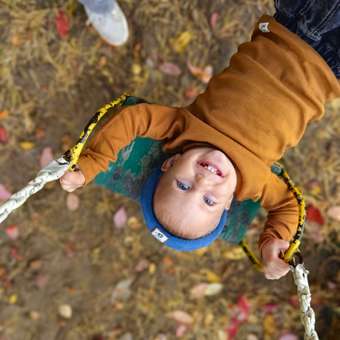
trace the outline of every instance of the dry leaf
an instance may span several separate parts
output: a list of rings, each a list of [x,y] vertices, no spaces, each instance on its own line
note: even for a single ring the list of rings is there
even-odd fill
[[[8,112],[6,111],[0,111],[0,120],[3,119],[7,118],[8,116]]]
[[[171,39],[171,44],[174,50],[179,53],[182,53],[186,48],[192,39],[192,33],[188,31],[184,31],[186,32],[182,32],[177,38],[173,39]]]
[[[21,148],[22,149],[26,151],[32,150],[34,147],[35,146],[33,142],[27,141],[22,141],[24,142],[20,142],[19,144]]]
[[[77,210],[79,208],[80,202],[79,198],[76,194],[72,193],[69,193],[67,196],[66,203],[68,210],[73,211]]]
[[[266,315],[265,316],[263,322],[264,333],[268,336],[270,337],[268,338],[273,338],[273,336],[276,332],[276,325],[274,317],[272,314],[268,314]]]
[[[219,17],[219,13],[217,12],[213,12],[210,18],[210,25],[213,31],[216,27],[216,25]]]
[[[176,310],[167,314],[167,317],[174,320],[179,323],[189,325],[193,323],[193,319],[192,316],[185,312],[181,310]]]
[[[213,69],[211,65],[207,65],[204,69],[199,67],[193,66],[188,60],[187,64],[189,71],[196,77],[204,83],[208,83],[210,80],[213,74]]]
[[[53,156],[52,148],[50,147],[45,147],[42,152],[40,156],[40,165],[43,169],[46,166],[54,159]]]
[[[12,225],[8,226],[5,230],[6,233],[9,238],[9,239],[14,240],[16,240],[17,239],[19,235],[19,231],[16,225]]]
[[[181,73],[182,72],[180,68],[176,64],[168,62],[165,62],[159,66],[160,71],[164,73],[165,74],[175,76],[179,76]]]
[[[331,218],[337,221],[340,221],[340,206],[332,206],[334,207],[330,207],[327,212],[327,215]]]
[[[190,291],[190,296],[192,299],[196,299],[201,298],[205,296],[206,288],[207,290],[208,283],[202,283],[195,285]]]
[[[306,219],[311,222],[318,223],[316,224],[322,225],[326,222],[325,221],[319,209],[311,204],[309,204],[306,209]]]
[[[0,144],[6,144],[8,141],[8,134],[6,129],[4,128],[6,127],[0,126]]]
[[[131,295],[131,286],[134,280],[133,278],[129,278],[118,282],[115,287],[112,293],[111,298],[111,302],[113,303],[117,301],[118,300],[124,301],[128,299]]]
[[[62,317],[66,319],[70,319],[72,316],[72,308],[71,306],[67,304],[63,304],[58,307],[58,314]]]
[[[113,220],[115,228],[120,229],[121,229],[124,227],[125,227],[127,220],[127,215],[126,211],[124,207],[121,207],[114,213]]]
[[[11,194],[3,184],[0,184],[0,202],[3,201],[5,201],[9,199],[11,195]]]
[[[182,324],[181,324],[177,326],[176,331],[176,337],[180,337],[184,336],[188,329],[188,327],[186,325]]]
[[[206,296],[213,296],[219,294],[222,290],[223,289],[223,285],[219,283],[212,283],[207,286],[205,293]]]
[[[237,246],[235,247],[231,247],[227,250],[223,252],[223,256],[225,259],[232,260],[238,260],[242,259],[246,257],[246,255],[244,251],[241,247]]]
[[[70,23],[69,19],[63,10],[60,9],[57,14],[55,18],[55,22],[56,28],[58,33],[61,38],[65,38],[68,34],[70,29]]]

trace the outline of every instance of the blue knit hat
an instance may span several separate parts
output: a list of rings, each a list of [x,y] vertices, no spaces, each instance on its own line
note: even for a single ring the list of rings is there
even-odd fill
[[[187,239],[176,236],[171,233],[164,228],[157,219],[154,213],[153,206],[153,196],[162,173],[161,169],[157,169],[150,175],[143,185],[141,193],[140,202],[146,226],[154,237],[159,241],[169,247],[181,251],[192,251],[207,246],[215,240],[221,233],[226,223],[228,214],[226,210],[224,210],[219,223],[213,231],[202,237],[195,239]]]

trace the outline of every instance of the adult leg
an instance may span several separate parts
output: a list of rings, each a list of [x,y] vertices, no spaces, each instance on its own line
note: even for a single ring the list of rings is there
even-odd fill
[[[333,71],[337,78],[340,78],[340,0],[275,0],[275,5],[276,11],[274,18],[283,25],[296,34],[314,48],[324,59]]]

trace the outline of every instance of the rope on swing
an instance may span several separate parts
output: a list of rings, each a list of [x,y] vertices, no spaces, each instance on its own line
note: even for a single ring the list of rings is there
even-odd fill
[[[272,167],[273,172],[277,174],[288,185],[288,190],[292,192],[298,202],[299,210],[299,216],[297,230],[289,247],[283,255],[283,259],[290,264],[290,269],[292,273],[294,281],[296,285],[300,308],[300,317],[305,331],[304,340],[319,340],[315,327],[315,314],[311,306],[311,295],[308,282],[308,273],[302,262],[302,257],[299,248],[304,230],[306,214],[305,209],[305,201],[301,191],[293,182],[284,168],[279,163],[275,163]],[[262,265],[260,260],[255,255],[244,240],[242,240],[239,245],[240,245],[250,260],[260,272],[262,269]],[[301,263],[297,263],[297,257]]]

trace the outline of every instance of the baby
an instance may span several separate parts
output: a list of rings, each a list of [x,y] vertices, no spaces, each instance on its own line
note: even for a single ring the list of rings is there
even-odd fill
[[[257,23],[250,42],[241,45],[225,70],[212,78],[205,92],[187,107],[177,108],[153,104],[140,104],[123,109],[105,124],[92,140],[79,160],[79,171],[66,173],[60,180],[63,188],[70,192],[88,183],[101,171],[105,171],[110,161],[115,161],[119,151],[139,135],[164,142],[164,150],[172,155],[147,179],[142,191],[141,204],[146,225],[154,237],[166,245],[178,250],[191,250],[206,246],[219,236],[228,217],[228,210],[233,200],[242,201],[247,199],[258,200],[268,212],[267,220],[259,241],[265,276],[269,279],[278,279],[290,271],[288,266],[279,255],[286,250],[295,232],[298,221],[298,207],[296,199],[281,179],[271,172],[271,165],[282,157],[287,148],[297,145],[310,121],[319,119],[323,116],[325,102],[340,95],[340,50],[339,46],[340,26],[340,1],[329,0],[311,1],[276,1],[276,13],[274,17],[263,15]]]

